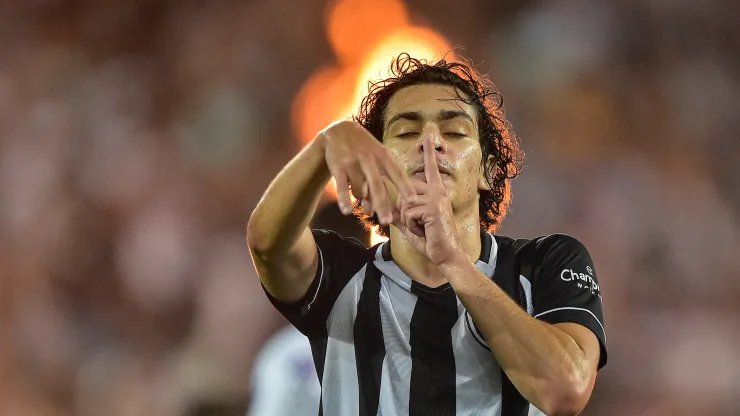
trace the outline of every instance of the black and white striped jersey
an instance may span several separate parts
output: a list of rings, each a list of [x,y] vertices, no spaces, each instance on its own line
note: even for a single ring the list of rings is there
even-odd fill
[[[431,288],[412,280],[400,270],[391,257],[390,240],[369,249],[356,240],[345,238],[331,231],[313,230],[318,247],[320,263],[313,283],[303,299],[294,303],[285,303],[268,296],[277,309],[309,339],[322,391],[320,415],[333,416],[366,415],[468,415],[520,416],[539,413],[518,392],[501,368],[478,328],[449,284]],[[591,258],[585,247],[573,237],[556,234],[529,240],[515,240],[481,231],[482,247],[476,266],[532,316],[548,323],[574,322],[589,328],[601,342],[600,369],[607,362],[606,342],[600,290]]]

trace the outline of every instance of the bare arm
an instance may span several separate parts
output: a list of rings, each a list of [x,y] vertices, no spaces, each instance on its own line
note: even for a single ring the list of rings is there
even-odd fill
[[[387,149],[357,122],[341,121],[330,126],[318,134],[316,138],[285,166],[269,186],[250,218],[247,231],[247,241],[256,269],[267,291],[278,300],[289,302],[301,299],[306,293],[312,282],[318,267],[318,252],[309,225],[317,207],[322,192],[331,176],[336,177],[338,202],[344,215],[350,215],[352,211],[349,195],[350,187],[356,198],[367,200],[366,205],[377,212],[382,224],[389,224],[393,219],[393,208],[385,188],[383,175],[394,184],[401,194],[408,195],[413,192],[410,180],[393,159]]]
[[[451,262],[439,266],[453,286],[456,293],[484,335],[493,353],[512,382],[525,398],[548,415],[576,415],[585,407],[594,386],[600,351],[599,342],[592,332],[579,324],[565,323],[552,325],[531,317],[489,278],[481,273],[469,260],[467,256],[463,255]]]
[[[318,267],[316,244],[309,228],[310,221],[314,214],[323,190],[331,176],[330,172],[325,162],[323,136],[319,135],[284,167],[269,186],[249,219],[247,231],[247,242],[257,271],[267,291],[276,298],[285,301],[296,301],[304,295],[310,285]]]

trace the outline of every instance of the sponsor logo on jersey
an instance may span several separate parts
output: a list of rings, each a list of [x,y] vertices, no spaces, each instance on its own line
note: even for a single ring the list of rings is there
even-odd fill
[[[565,269],[561,272],[560,276],[563,281],[569,282],[573,282],[580,288],[584,289],[588,289],[594,294],[600,294],[599,286],[595,279],[592,277],[593,271],[591,267],[587,265],[586,269],[589,274],[579,273],[572,269]]]

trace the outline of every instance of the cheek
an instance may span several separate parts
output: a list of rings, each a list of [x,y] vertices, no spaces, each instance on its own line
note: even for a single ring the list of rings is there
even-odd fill
[[[410,155],[407,147],[397,146],[388,146],[388,150],[389,150],[393,158],[403,167],[407,166],[410,161]]]
[[[480,170],[481,156],[480,148],[470,146],[461,150],[456,156],[453,162],[457,167],[459,172],[463,172],[467,175],[475,175],[476,181]]]
[[[458,152],[449,160],[455,167],[460,176],[458,184],[458,191],[465,195],[478,194],[478,185],[480,173],[481,151],[477,146],[466,146]]]

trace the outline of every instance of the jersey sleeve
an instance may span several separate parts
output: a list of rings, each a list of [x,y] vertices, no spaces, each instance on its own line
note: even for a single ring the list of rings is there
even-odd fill
[[[537,240],[537,245],[533,275],[533,317],[552,324],[570,322],[580,324],[591,330],[599,340],[601,351],[598,368],[601,369],[607,362],[606,334],[603,317],[601,292],[592,258],[584,245],[573,237],[562,234],[554,234]]]
[[[363,266],[371,257],[370,251],[358,240],[351,238],[345,238],[333,231],[316,229],[312,231],[318,250],[318,265],[316,274],[307,292],[300,300],[293,302],[285,302],[277,299],[265,290],[268,298],[275,308],[305,336],[319,335],[326,330],[325,324],[333,305],[347,283]]]

